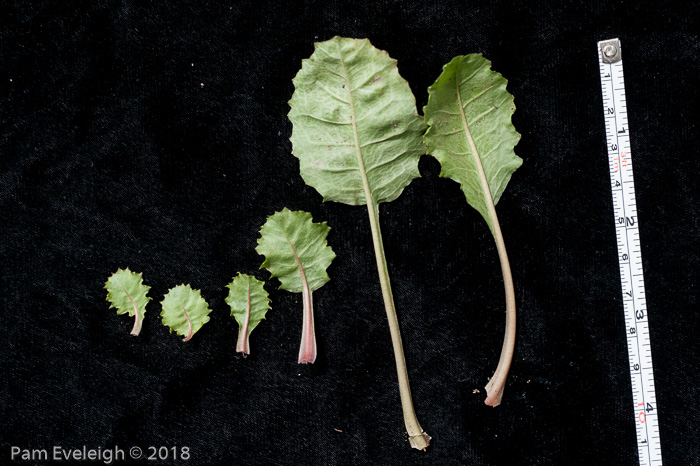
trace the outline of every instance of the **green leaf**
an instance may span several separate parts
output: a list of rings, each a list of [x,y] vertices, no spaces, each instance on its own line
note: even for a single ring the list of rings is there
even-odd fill
[[[424,111],[426,121],[429,127],[424,138],[429,153],[439,160],[442,168],[440,176],[450,178],[458,182],[469,204],[482,214],[492,233],[497,246],[504,282],[506,301],[506,328],[499,364],[486,387],[487,393],[486,404],[492,406],[500,405],[514,350],[516,321],[515,294],[511,270],[495,207],[514,171],[522,164],[522,160],[514,154],[514,148],[521,137],[510,121],[515,108],[512,95],[506,91],[507,81],[498,73],[490,70],[490,62],[478,54],[456,57],[443,68],[443,72],[429,89],[429,99]]]
[[[507,81],[502,75],[490,69],[490,62],[478,54],[456,57],[444,66],[442,74],[428,90],[430,99],[424,109],[425,118],[429,127],[424,139],[428,152],[440,162],[442,168],[440,176],[449,178],[458,182],[469,204],[479,211],[493,232],[493,221],[488,211],[489,202],[497,203],[513,173],[522,163],[522,159],[515,155],[514,148],[521,137],[510,121],[515,108],[513,97],[506,89]]]
[[[116,308],[119,315],[126,314],[136,318],[134,324],[131,334],[136,336],[140,333],[146,310],[146,305],[152,298],[146,296],[151,287],[143,284],[143,278],[141,273],[131,272],[127,267],[125,270],[119,269],[107,280],[104,287],[108,292],[106,300],[110,302],[110,308]]]
[[[285,209],[268,217],[267,221],[260,230],[261,236],[258,240],[257,252],[267,257],[260,268],[267,268],[273,277],[278,278],[281,283],[280,288],[292,292],[298,293],[303,292],[306,283],[310,291],[314,291],[330,280],[326,270],[336,255],[328,245],[326,239],[330,229],[325,222],[321,223],[314,223],[311,214],[301,211],[293,211]]]
[[[270,300],[267,292],[264,288],[264,283],[249,275],[239,273],[227,287],[230,290],[226,300],[231,309],[231,315],[235,318],[239,325],[239,334],[236,351],[242,353],[244,357],[250,353],[249,338],[251,333],[265,316],[266,312],[270,309]]]
[[[368,190],[376,204],[395,200],[410,182],[419,175],[418,160],[425,151],[421,138],[425,128],[423,120],[417,113],[415,99],[407,82],[399,75],[396,60],[391,59],[387,53],[373,47],[367,39],[362,40],[335,37],[328,41],[315,44],[315,53],[308,59],[302,60],[302,68],[293,80],[295,91],[289,102],[291,109],[288,115],[293,124],[292,136],[293,154],[299,159],[301,175],[307,184],[313,187],[327,200],[359,205],[367,203],[364,190]]]
[[[170,331],[185,337],[183,341],[189,341],[192,337],[204,324],[210,320],[209,315],[211,311],[206,301],[202,298],[200,290],[192,289],[189,284],[187,285],[182,284],[170,289],[161,303],[162,307],[161,315],[163,324],[169,327]]]
[[[270,216],[260,230],[261,236],[258,240],[257,252],[266,258],[261,266],[268,269],[272,276],[280,280],[281,288],[289,291],[303,294],[303,322],[301,343],[298,360],[299,364],[312,363],[316,360],[317,353],[313,315],[313,307],[312,292],[319,288],[329,280],[326,270],[336,255],[327,244],[326,238],[330,230],[326,223],[313,223],[311,214],[301,211],[292,211],[285,209]]]

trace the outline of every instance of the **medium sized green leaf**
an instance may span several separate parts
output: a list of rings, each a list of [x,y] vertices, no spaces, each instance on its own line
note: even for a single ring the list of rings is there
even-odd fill
[[[281,288],[293,292],[303,294],[303,329],[298,361],[300,364],[313,363],[317,355],[313,314],[312,292],[331,280],[325,271],[336,256],[325,240],[330,230],[326,223],[314,223],[311,214],[301,211],[292,211],[285,209],[270,216],[260,230],[261,236],[258,240],[257,252],[266,258],[261,267],[269,270],[272,276],[279,279]]]
[[[189,341],[196,332],[200,330],[203,325],[210,320],[209,315],[211,311],[206,301],[202,298],[200,290],[192,289],[189,284],[187,285],[182,284],[170,289],[161,303],[162,307],[161,315],[163,324],[171,329],[170,331],[185,337],[183,341]]]
[[[104,287],[108,292],[106,300],[110,302],[110,308],[116,308],[119,315],[126,314],[136,318],[131,333],[132,335],[136,336],[140,333],[146,310],[146,305],[152,298],[146,296],[151,287],[143,284],[143,280],[142,273],[135,273],[126,268],[125,270],[119,269],[111,276],[108,279]]]
[[[235,318],[239,325],[239,334],[237,344],[236,351],[242,353],[245,358],[250,353],[250,349],[249,338],[251,333],[264,318],[268,310],[270,310],[270,300],[267,292],[264,288],[264,282],[257,280],[254,276],[243,274],[239,273],[228,286],[229,292],[226,301],[231,309],[231,315]]]

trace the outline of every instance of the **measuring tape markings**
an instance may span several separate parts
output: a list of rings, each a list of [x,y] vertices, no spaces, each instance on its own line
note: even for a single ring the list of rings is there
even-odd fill
[[[658,422],[645,293],[631,155],[623,72],[619,39],[598,42],[599,61],[608,149],[609,165],[621,281],[631,379],[639,460],[641,466],[658,466],[662,465],[658,428]]]

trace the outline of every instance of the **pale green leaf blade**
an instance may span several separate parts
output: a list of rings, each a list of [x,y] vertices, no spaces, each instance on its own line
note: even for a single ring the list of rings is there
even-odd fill
[[[146,296],[151,287],[143,284],[143,278],[141,273],[135,273],[126,268],[125,270],[119,269],[107,280],[104,287],[108,292],[106,300],[110,302],[110,308],[116,308],[119,315],[126,314],[135,318],[135,322],[132,331],[132,335],[138,335],[141,329],[146,310],[146,305],[152,298]]]
[[[182,284],[170,289],[161,303],[162,307],[161,315],[163,324],[171,329],[170,331],[185,337],[183,341],[188,341],[209,320],[210,309],[207,302],[202,298],[200,290],[192,289],[189,284],[187,285]]]
[[[426,151],[421,139],[426,126],[417,112],[415,99],[408,84],[399,74],[396,62],[385,52],[373,47],[367,39],[335,38],[315,45],[315,51],[309,59],[302,60],[302,68],[294,79],[295,91],[289,102],[291,109],[288,115],[293,124],[292,140],[293,154],[300,160],[300,172],[306,183],[316,189],[325,199],[355,205],[366,204],[365,185],[376,204],[395,200],[409,183],[419,176],[418,159]]]
[[[493,225],[488,210],[487,196],[491,196],[494,204],[498,202],[513,173],[522,163],[522,159],[515,155],[514,148],[521,137],[510,121],[515,108],[513,97],[506,89],[507,81],[502,75],[490,69],[490,62],[479,53],[456,57],[444,66],[442,74],[428,90],[429,99],[424,111],[428,129],[424,138],[429,154],[437,158],[442,167],[441,175],[458,182],[469,204],[481,213],[493,232]],[[479,174],[481,165],[488,186],[488,192],[484,187]]]
[[[235,318],[239,325],[239,336],[236,350],[244,355],[250,354],[249,341],[249,337],[251,333],[264,318],[268,310],[270,310],[270,300],[267,292],[264,288],[264,283],[249,275],[239,273],[227,287],[230,290],[226,300],[231,309],[231,315]]]
[[[272,276],[279,279],[282,289],[298,293],[303,292],[305,279],[311,292],[324,285],[330,279],[326,270],[336,256],[331,247],[327,245],[327,236],[330,230],[326,222],[314,223],[311,214],[301,211],[293,211],[286,208],[268,217],[266,222],[261,228],[256,251],[266,258],[261,267],[268,269]]]

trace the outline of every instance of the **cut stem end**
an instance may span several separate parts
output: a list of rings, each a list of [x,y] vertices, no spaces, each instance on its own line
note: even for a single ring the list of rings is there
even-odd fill
[[[500,387],[494,387],[493,382],[496,378],[492,378],[492,379],[485,387],[487,393],[487,397],[485,400],[485,404],[488,406],[495,407],[500,405],[502,400],[504,390],[504,386],[505,378],[503,378],[503,381],[500,385]]]
[[[248,356],[250,353],[249,343],[248,339],[244,333],[240,333],[239,336],[237,343],[236,350],[237,352],[241,353],[244,358]]]
[[[140,319],[140,315],[137,313],[135,317],[135,322],[130,334],[134,336],[138,336],[140,333],[142,327]]]
[[[412,448],[417,449],[425,452],[430,443],[431,438],[426,432],[421,432],[421,434],[416,435],[409,437],[409,441]]]

